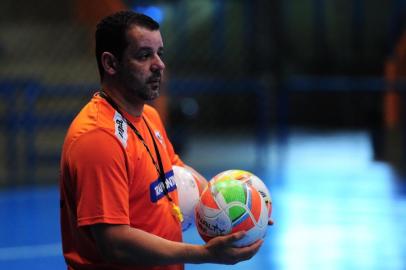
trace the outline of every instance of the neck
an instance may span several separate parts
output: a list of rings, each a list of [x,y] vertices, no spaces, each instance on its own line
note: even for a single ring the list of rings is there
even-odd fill
[[[139,100],[140,99],[134,100],[130,100],[123,95],[123,91],[119,88],[113,86],[107,83],[103,82],[101,86],[102,86],[102,91],[110,97],[120,109],[128,113],[133,116],[138,117],[142,114],[145,103]]]

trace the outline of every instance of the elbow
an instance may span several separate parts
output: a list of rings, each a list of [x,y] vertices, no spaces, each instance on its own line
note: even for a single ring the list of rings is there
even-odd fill
[[[101,257],[105,262],[109,264],[122,265],[127,265],[129,264],[128,259],[128,257],[122,247],[121,249],[120,246],[112,245],[104,246],[106,245],[99,245],[98,247],[99,253]]]
[[[92,234],[99,254],[103,261],[110,264],[123,265],[127,265],[131,264],[138,263],[139,259],[133,251],[130,246],[126,237],[128,230],[128,226],[124,225],[113,225],[99,224],[91,227]]]

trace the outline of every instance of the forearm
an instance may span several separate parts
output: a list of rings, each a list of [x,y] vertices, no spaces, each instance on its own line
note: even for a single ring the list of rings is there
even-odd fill
[[[201,263],[210,261],[210,255],[207,251],[204,246],[194,245],[186,243],[171,241],[125,225],[117,225],[96,229],[99,231],[95,237],[101,253],[106,258],[111,262],[127,265],[163,265],[181,263]]]
[[[138,229],[129,228],[128,236],[117,245],[117,259],[119,259],[127,264],[160,265],[164,265],[182,263],[200,263],[208,260],[208,255],[203,246],[194,245],[186,243],[172,241],[150,234]]]
[[[162,265],[182,263],[189,263],[193,264],[208,263],[233,264],[241,261],[250,259],[258,250],[264,241],[260,240],[250,246],[246,247],[237,248],[233,246],[233,242],[245,236],[243,232],[236,233],[231,235],[216,237],[204,245],[196,245],[187,243],[170,241],[137,229],[131,228],[129,231],[132,236],[127,238],[128,244],[119,249],[123,252],[121,260],[130,263],[137,263],[147,265]]]

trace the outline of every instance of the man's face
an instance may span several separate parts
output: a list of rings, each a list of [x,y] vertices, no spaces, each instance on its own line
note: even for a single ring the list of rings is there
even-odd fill
[[[128,100],[138,100],[149,101],[158,97],[162,77],[165,66],[161,58],[163,54],[163,41],[159,30],[151,31],[145,28],[134,26],[127,31],[127,37],[128,45],[126,49],[123,53],[122,59],[119,65],[118,74],[118,78],[124,89],[124,94]]]

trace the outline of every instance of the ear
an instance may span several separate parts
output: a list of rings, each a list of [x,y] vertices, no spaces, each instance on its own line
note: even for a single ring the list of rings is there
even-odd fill
[[[118,69],[118,61],[117,59],[112,53],[108,52],[103,52],[101,56],[101,60],[105,73],[112,75],[116,74]]]

